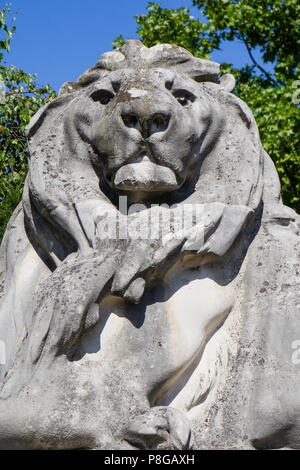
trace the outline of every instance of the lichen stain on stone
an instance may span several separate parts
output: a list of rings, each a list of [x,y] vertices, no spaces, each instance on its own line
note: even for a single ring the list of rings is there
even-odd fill
[[[116,100],[117,103],[126,102],[136,99],[137,99],[137,97],[133,97],[129,92],[125,90],[126,91],[121,90],[117,95]]]

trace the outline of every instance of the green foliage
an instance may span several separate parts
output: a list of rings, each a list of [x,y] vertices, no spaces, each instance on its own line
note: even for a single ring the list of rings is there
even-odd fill
[[[142,41],[147,47],[151,47],[156,44],[162,43],[177,44],[192,52],[195,56],[203,58],[209,58],[209,54],[213,48],[218,48],[219,41],[214,32],[209,30],[209,26],[193,18],[190,14],[188,9],[184,8],[180,8],[176,10],[168,9],[163,9],[160,5],[153,3],[148,3],[148,14],[135,17],[138,25],[137,31]],[[119,36],[113,44],[115,47],[119,47],[125,42],[122,36]]]
[[[0,76],[2,87],[0,90],[0,241],[2,237],[8,221],[14,209],[19,202],[21,198],[28,162],[28,153],[26,135],[26,127],[34,113],[42,106],[55,97],[55,93],[49,85],[42,87],[37,87],[36,74],[30,74],[23,71],[14,66],[7,67],[3,61],[3,55],[1,52],[0,57]],[[9,16],[9,3],[0,12],[0,33],[3,37],[0,41],[0,49],[4,52],[10,50],[10,40],[15,29],[15,26],[8,26],[7,19]]]
[[[199,7],[201,11],[207,18],[220,40],[240,40],[250,52],[257,47],[260,51],[264,62],[274,63],[276,81],[282,80],[283,85],[287,78],[294,78],[296,69],[299,65],[300,59],[300,4],[298,0],[240,0],[236,1],[228,0],[193,0],[194,5]]]
[[[237,93],[249,106],[252,110],[258,126],[262,143],[265,149],[272,158],[276,166],[281,182],[281,192],[284,203],[293,208],[299,212],[300,208],[300,170],[300,145],[299,131],[300,125],[300,110],[292,101],[292,96],[295,90],[293,87],[293,79],[288,79],[285,84],[285,88],[276,85],[262,86],[259,79],[253,77],[246,83],[237,84]]]
[[[300,73],[300,29],[299,25],[300,11],[300,4],[298,0],[193,0],[194,5],[199,7],[201,14],[207,18],[207,23],[194,19],[186,8],[175,10],[164,9],[156,3],[148,3],[148,13],[135,17],[138,25],[137,33],[147,47],[162,43],[178,44],[199,57],[209,58],[209,53],[220,48],[223,41],[240,41],[249,54],[249,64],[239,70],[231,64],[221,64],[222,73],[232,72],[237,80],[236,94],[250,106],[257,121],[263,146],[274,161],[281,180],[283,202],[300,212],[300,110],[298,105],[293,103],[292,96],[295,91],[295,83]],[[258,50],[260,52],[263,62],[273,64],[274,73],[267,72],[261,64],[257,62],[254,56]],[[119,35],[113,46],[119,47],[125,39]]]

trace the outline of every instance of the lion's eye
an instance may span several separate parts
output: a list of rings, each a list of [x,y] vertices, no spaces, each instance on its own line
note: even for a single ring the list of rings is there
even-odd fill
[[[95,102],[99,102],[103,105],[105,105],[109,103],[114,96],[114,94],[108,90],[102,89],[101,89],[93,92],[90,96]]]
[[[185,107],[189,106],[195,99],[197,97],[190,92],[186,90],[178,90],[173,93],[174,96],[181,105]]]
[[[188,99],[185,97],[178,97],[177,100],[182,106],[186,106],[190,103]]]

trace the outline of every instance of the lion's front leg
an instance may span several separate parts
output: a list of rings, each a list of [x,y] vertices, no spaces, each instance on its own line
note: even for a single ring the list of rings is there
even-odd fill
[[[77,345],[80,337],[83,332],[95,325],[99,318],[99,299],[105,295],[107,285],[115,272],[119,254],[119,252],[96,254],[92,252],[83,259],[78,255],[70,255],[60,267],[41,285],[35,295],[32,324],[28,329],[29,333],[18,353],[15,360],[15,365],[8,377],[4,386],[5,396],[10,389],[15,393],[19,389],[30,382],[32,376],[40,366],[46,367],[59,357],[64,356],[69,359]]]
[[[97,322],[98,313],[92,322],[87,316],[93,303],[99,303],[99,298],[105,295],[105,287],[115,272],[119,253],[104,253],[97,255],[92,251],[89,256],[82,259],[71,259],[64,265],[56,270],[54,274],[45,282],[37,296],[34,326],[35,333],[31,335],[30,355],[33,363],[38,360],[44,348],[48,351],[54,350],[56,354],[65,354],[69,356],[72,352],[82,332]]]

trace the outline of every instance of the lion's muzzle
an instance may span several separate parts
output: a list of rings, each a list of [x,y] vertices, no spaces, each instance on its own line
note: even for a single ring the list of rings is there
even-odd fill
[[[145,155],[134,161],[122,166],[116,173],[114,179],[114,186],[119,189],[126,190],[157,191],[171,191],[177,188],[178,184],[174,172],[169,168],[153,162]]]

